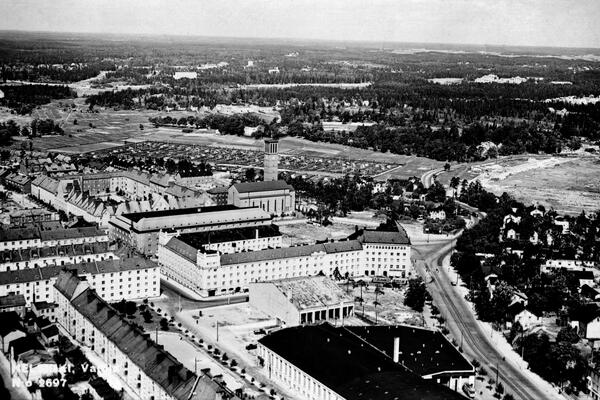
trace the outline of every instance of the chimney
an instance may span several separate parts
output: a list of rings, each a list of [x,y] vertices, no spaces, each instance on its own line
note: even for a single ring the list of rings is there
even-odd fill
[[[400,343],[400,339],[399,337],[395,337],[394,339],[393,352],[393,361],[396,363],[400,362],[399,361],[399,351],[400,353],[399,347]]]

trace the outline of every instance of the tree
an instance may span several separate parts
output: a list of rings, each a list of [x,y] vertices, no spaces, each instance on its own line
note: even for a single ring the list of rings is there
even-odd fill
[[[426,288],[422,278],[419,277],[414,279],[409,280],[409,284],[404,301],[405,305],[410,307],[419,312],[423,311],[424,304],[426,299]]]
[[[449,171],[451,167],[452,166],[448,163],[445,163],[444,168],[445,171]]]
[[[254,181],[256,177],[256,171],[254,168],[250,168],[245,171],[245,179],[250,182]]]
[[[162,330],[168,331],[169,329],[169,323],[167,319],[166,318],[162,318],[160,321],[160,326]]]

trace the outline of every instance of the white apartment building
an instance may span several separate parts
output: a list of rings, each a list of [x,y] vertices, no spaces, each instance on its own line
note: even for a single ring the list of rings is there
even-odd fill
[[[17,271],[10,271],[0,272],[0,296],[11,294],[23,294],[28,306],[35,302],[55,302],[55,296],[53,287],[60,272],[66,268],[76,270],[80,276],[85,277],[91,286],[99,294],[107,301],[131,300],[155,297],[160,296],[160,273],[157,265],[141,258],[126,258],[91,262],[72,265],[22,269]]]
[[[218,230],[270,225],[272,219],[269,214],[256,207],[238,207],[231,205],[222,206],[202,207],[124,214],[112,218],[109,225],[109,238],[119,240],[130,245],[145,255],[156,255],[159,245],[159,232],[164,231],[179,234],[197,232],[208,232]]]
[[[7,250],[0,253],[0,272],[31,268],[42,268],[50,266],[54,266],[106,260],[117,258],[112,251],[109,250],[107,242],[47,247],[37,247],[26,249]]]
[[[107,234],[96,227],[66,228],[46,230],[36,226],[32,227],[8,229],[0,229],[0,252],[5,251],[17,250],[35,248],[89,244],[107,242],[110,240]]]
[[[338,273],[343,276],[379,275],[404,278],[412,276],[413,270],[411,259],[410,241],[405,232],[359,231],[349,240],[310,245],[283,247],[241,252],[226,252],[218,250],[208,250],[186,238],[173,237],[159,245],[158,260],[162,275],[194,291],[202,296],[214,296],[248,291],[250,282],[257,282],[322,274],[332,276]],[[252,242],[257,239],[247,239]]]
[[[127,386],[142,399],[155,400],[174,400],[237,399],[234,395],[222,385],[211,379],[210,375],[202,372],[199,376],[187,369],[174,357],[159,346],[145,333],[139,328],[130,324],[94,290],[88,282],[82,280],[75,274],[64,271],[58,276],[55,286],[57,305],[57,323],[61,326],[81,345],[91,349],[110,369],[114,373],[121,377]]]

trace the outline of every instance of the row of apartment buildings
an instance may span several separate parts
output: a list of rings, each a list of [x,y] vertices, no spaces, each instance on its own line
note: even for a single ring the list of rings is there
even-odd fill
[[[220,380],[212,377],[207,369],[198,374],[184,367],[183,364],[157,344],[140,328],[131,324],[116,310],[108,303],[106,297],[99,294],[97,289],[71,272],[63,271],[56,279],[55,287],[57,307],[57,322],[74,340],[92,350],[113,373],[121,377],[127,386],[142,399],[155,400],[221,400],[237,398]]]

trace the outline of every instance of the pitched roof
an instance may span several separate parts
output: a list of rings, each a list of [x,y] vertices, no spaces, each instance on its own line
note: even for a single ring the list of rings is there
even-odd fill
[[[349,240],[339,242],[320,244],[295,246],[261,250],[257,251],[242,252],[227,254],[222,254],[220,261],[221,265],[229,265],[233,264],[257,262],[262,261],[280,259],[302,257],[306,257],[318,252],[329,253],[333,253],[347,251],[357,251],[362,249],[362,245],[357,240]]]
[[[364,229],[350,236],[351,239],[356,237],[363,243],[370,243],[393,244],[410,244],[410,240],[405,230],[403,228],[402,230],[393,232]]]
[[[33,336],[25,336],[14,340],[10,342],[10,348],[12,348],[15,356],[17,356],[26,352],[34,350],[45,350],[44,346]]]
[[[24,296],[21,294],[9,294],[5,296],[0,296],[0,309],[5,308],[23,306],[27,305]]]
[[[253,182],[239,183],[232,185],[238,193],[260,192],[269,191],[285,190],[294,191],[293,187],[286,182],[282,180],[275,181],[265,181]]]
[[[8,312],[0,312],[0,321],[3,321],[0,325],[0,337],[4,337],[11,332],[18,330],[19,331],[26,332],[22,324],[21,319],[18,314],[14,311],[10,311]]]
[[[157,268],[157,265],[143,258],[132,257],[134,258],[125,258],[110,260],[87,262],[62,266],[49,266],[41,268],[29,268],[12,271],[6,271],[0,272],[0,285],[15,284],[45,280],[57,277],[63,269],[76,269],[78,275],[95,274],[117,272],[129,270],[152,268]]]
[[[150,336],[137,327],[133,326],[126,320],[111,306],[103,300],[92,289],[87,289],[71,300],[73,307],[110,340],[136,365],[157,384],[163,388],[168,394],[176,399],[185,400],[192,398],[198,398],[194,393],[202,392],[206,398],[217,398],[216,395],[222,388],[214,382],[200,379],[191,371],[186,368],[174,357],[153,341]]]

